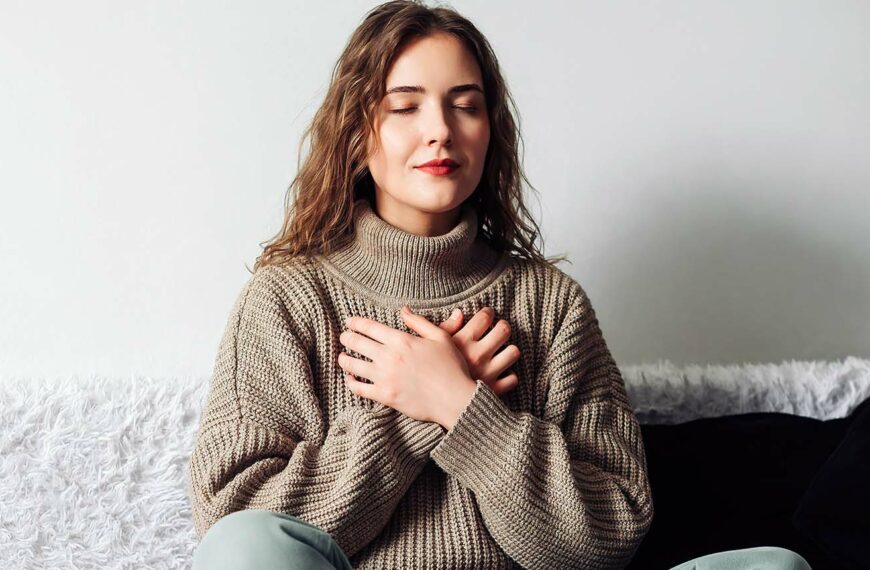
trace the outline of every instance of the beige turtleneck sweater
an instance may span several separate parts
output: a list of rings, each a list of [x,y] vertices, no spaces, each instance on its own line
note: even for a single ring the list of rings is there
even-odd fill
[[[652,522],[653,507],[640,428],[626,396],[623,379],[607,347],[590,301],[579,283],[557,268],[495,252],[479,237],[476,212],[464,205],[461,220],[448,234],[432,237],[409,234],[383,221],[362,198],[354,206],[355,241],[329,256],[261,268],[245,283],[232,310],[219,347],[208,395],[188,469],[190,497],[198,540],[220,517],[245,508],[269,509],[295,515],[329,532],[357,569],[622,568],[628,563]],[[339,339],[346,318],[355,314],[412,334],[398,314],[403,303],[438,325],[458,306],[468,318],[487,305],[513,326],[511,340],[523,354],[513,366],[519,385],[500,399],[482,380],[450,432],[436,423],[417,421],[381,404],[350,393],[336,357],[344,348]]]

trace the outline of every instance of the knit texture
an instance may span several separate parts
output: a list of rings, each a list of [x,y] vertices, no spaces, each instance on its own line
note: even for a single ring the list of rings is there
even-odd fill
[[[340,251],[258,269],[243,287],[233,307],[221,341],[188,472],[188,488],[198,540],[220,517],[245,508],[269,509],[297,516],[329,532],[357,569],[622,568],[629,562],[652,522],[653,507],[642,437],[619,371],[606,344],[590,301],[580,284],[556,267],[496,252],[480,238],[476,211],[464,204],[460,222],[445,235],[430,237],[407,233],[383,221],[363,198],[354,202],[354,240]],[[403,304],[439,325],[459,306],[467,320],[486,305],[511,324],[511,340],[523,353],[512,369],[520,379],[517,388],[500,397],[478,379],[474,394],[450,432],[436,423],[414,420],[389,407],[354,394],[344,384],[338,353],[369,360],[339,343],[348,316],[359,315],[413,335],[398,313]]]

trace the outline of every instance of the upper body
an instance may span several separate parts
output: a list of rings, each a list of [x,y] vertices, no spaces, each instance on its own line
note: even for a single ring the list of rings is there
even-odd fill
[[[626,396],[623,379],[608,349],[588,296],[576,281],[554,266],[499,253],[479,237],[475,209],[463,205],[460,222],[446,234],[430,237],[412,234],[383,221],[365,199],[355,202],[353,242],[334,252],[257,269],[239,294],[222,337],[207,400],[189,466],[189,489],[198,539],[221,517],[239,509],[262,508],[293,514],[330,533],[356,568],[621,568],[629,562],[652,522],[653,506],[640,427]],[[437,324],[457,306],[467,315],[487,306],[511,324],[512,340],[523,354],[515,365],[518,387],[501,398],[479,379],[472,397],[449,431],[437,423],[412,419],[391,408],[350,393],[337,360],[346,317],[359,315],[408,332],[397,310],[405,304]]]

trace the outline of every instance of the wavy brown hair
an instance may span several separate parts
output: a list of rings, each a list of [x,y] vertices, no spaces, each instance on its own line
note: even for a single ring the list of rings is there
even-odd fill
[[[326,254],[340,248],[353,238],[353,202],[364,197],[374,206],[374,182],[368,170],[367,142],[377,145],[374,122],[376,110],[385,94],[387,75],[395,58],[410,41],[441,32],[451,34],[460,40],[475,57],[481,70],[491,134],[480,182],[467,201],[478,213],[478,234],[494,249],[518,257],[554,264],[568,259],[563,256],[545,258],[535,245],[540,230],[523,202],[522,181],[534,190],[522,170],[518,147],[522,140],[519,128],[519,114],[500,71],[497,59],[487,39],[469,20],[447,7],[428,7],[416,0],[394,0],[377,6],[371,10],[350,37],[333,70],[331,82],[322,104],[304,133],[299,148],[298,160],[301,164],[285,195],[285,215],[282,229],[265,246],[263,253],[257,257],[252,273],[262,266],[277,264],[299,255]],[[311,139],[309,153],[303,163],[300,158],[307,137]]]

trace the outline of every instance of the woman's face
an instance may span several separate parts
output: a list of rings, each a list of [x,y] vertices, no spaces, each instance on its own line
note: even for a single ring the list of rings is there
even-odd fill
[[[474,57],[457,38],[449,34],[439,33],[412,41],[396,58],[386,78],[386,93],[376,113],[375,126],[380,145],[376,153],[370,155],[368,166],[375,184],[378,214],[387,221],[408,231],[425,235],[439,235],[448,231],[458,220],[459,207],[475,190],[481,178],[490,136],[489,122],[480,69]],[[424,163],[441,158],[453,159],[459,166],[446,175],[433,174],[420,168]]]

